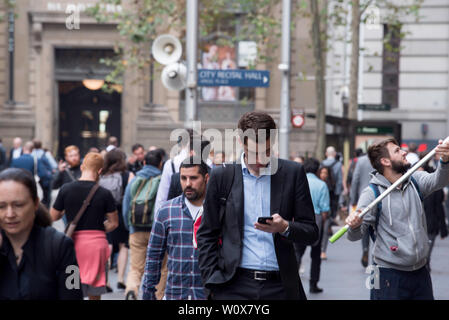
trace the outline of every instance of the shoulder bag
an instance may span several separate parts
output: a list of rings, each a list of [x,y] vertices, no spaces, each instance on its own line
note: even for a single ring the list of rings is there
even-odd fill
[[[84,201],[83,204],[75,217],[67,226],[65,233],[67,237],[72,238],[72,236],[76,228],[78,223],[91,201],[95,193],[99,187],[99,183],[96,183],[92,188],[89,193],[87,197]]]

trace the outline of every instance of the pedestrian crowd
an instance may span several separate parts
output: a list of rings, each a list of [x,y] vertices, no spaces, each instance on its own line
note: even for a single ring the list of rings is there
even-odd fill
[[[58,161],[37,139],[23,143],[19,137],[15,138],[11,149],[7,153],[0,140],[0,299],[82,299],[99,300],[104,293],[123,289],[125,300],[201,300],[205,299],[224,300],[307,299],[301,280],[304,276],[303,256],[309,246],[311,261],[308,293],[318,294],[324,291],[319,285],[322,262],[333,258],[327,246],[336,226],[349,225],[348,240],[362,240],[361,266],[366,267],[371,263],[380,269],[380,288],[371,289],[371,299],[433,299],[430,257],[437,236],[447,237],[449,166],[449,146],[440,141],[435,158],[425,163],[362,218],[357,215],[379,195],[405,174],[410,167],[426,155],[413,152],[417,148],[411,143],[409,154],[392,138],[374,142],[364,151],[358,148],[347,166],[334,146],[328,146],[322,160],[297,154],[287,160],[279,159],[272,150],[270,131],[277,128],[273,118],[264,112],[249,112],[239,119],[241,154],[232,161],[225,152],[213,149],[210,140],[188,128],[188,139],[180,138],[177,143],[179,153],[168,160],[165,149],[152,146],[147,149],[139,143],[133,145],[128,156],[121,148],[117,138],[111,136],[103,151],[94,146],[83,156],[76,145],[65,146],[63,159]],[[113,289],[108,278],[110,270],[117,271],[117,287]],[[65,226],[64,233],[56,231],[51,224],[62,219]],[[266,130],[265,141],[260,141],[260,130]],[[52,200],[52,190],[57,190],[57,196]]]

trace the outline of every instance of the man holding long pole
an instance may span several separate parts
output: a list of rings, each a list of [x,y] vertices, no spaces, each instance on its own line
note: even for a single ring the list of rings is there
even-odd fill
[[[369,186],[362,192],[357,205],[357,211],[351,214],[346,221],[349,227],[348,234],[348,239],[352,241],[360,240],[365,233],[369,232],[373,235],[374,245],[373,258],[375,266],[375,273],[379,278],[371,292],[371,300],[422,299],[433,299],[432,283],[429,272],[425,267],[429,245],[426,229],[426,221],[421,201],[428,195],[436,190],[440,189],[449,183],[449,143],[441,140],[435,149],[435,153],[441,156],[440,163],[436,171],[431,174],[421,171],[416,171],[406,179],[401,179],[412,165],[406,160],[406,152],[400,149],[396,139],[391,138],[372,144],[368,150],[368,156],[374,169]],[[362,210],[367,207],[382,193],[396,182],[404,180],[375,206],[361,217],[359,215]]]

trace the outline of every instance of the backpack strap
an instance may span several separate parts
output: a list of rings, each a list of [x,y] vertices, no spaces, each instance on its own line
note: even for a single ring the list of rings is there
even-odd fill
[[[122,198],[124,194],[125,193],[126,187],[127,187],[130,174],[130,172],[129,171],[125,171],[121,173],[122,181]]]
[[[418,184],[416,180],[413,176],[410,176],[410,179],[414,186],[418,194],[421,201],[422,203],[424,200],[424,198],[421,192],[420,191],[419,185]]]
[[[174,163],[172,158],[171,162],[172,174],[176,172],[175,169]]]
[[[333,166],[339,161],[335,160],[334,161],[332,164],[328,166],[330,169],[334,167]]]
[[[64,170],[72,181],[72,182],[76,181],[75,177],[73,175],[67,167],[65,170]]]
[[[135,218],[134,211],[135,213],[136,200],[141,191],[148,179],[143,178],[141,181],[141,183],[137,189],[136,193],[131,197],[131,224],[135,224]]]
[[[145,199],[148,199],[149,197],[150,192],[151,192],[154,181],[154,177],[153,176],[150,180],[150,186],[148,188],[147,192],[145,196]],[[144,212],[147,212],[148,208],[148,201],[145,201],[144,208]],[[147,221],[148,216],[146,215],[144,215],[142,222],[142,223],[146,223]]]
[[[371,226],[369,226],[368,230],[371,238],[374,243],[376,240],[376,235],[379,221],[382,210],[382,201],[381,201],[377,203],[377,207],[375,219],[375,224],[374,228]],[[375,198],[375,199],[380,195],[380,191],[379,190],[378,185],[374,184],[375,183],[370,183],[369,186],[373,191]]]

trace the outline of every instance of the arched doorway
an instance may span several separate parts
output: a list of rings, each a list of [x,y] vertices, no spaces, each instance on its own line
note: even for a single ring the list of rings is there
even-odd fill
[[[121,121],[121,94],[116,92],[108,93],[101,90],[90,90],[83,86],[82,82],[58,81],[59,101],[59,142],[58,155],[63,158],[64,152],[64,148],[70,145],[77,145],[80,149],[81,155],[85,155],[93,146],[99,149],[106,148],[107,140],[110,136],[116,136],[120,143],[121,133],[120,127]]]

